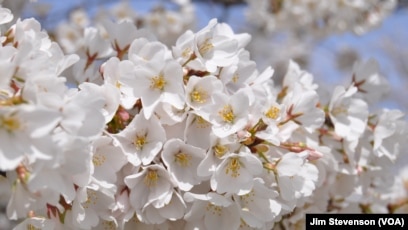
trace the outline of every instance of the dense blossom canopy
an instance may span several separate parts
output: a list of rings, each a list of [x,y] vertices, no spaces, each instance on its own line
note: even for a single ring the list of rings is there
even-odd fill
[[[140,28],[127,18],[114,22],[104,19],[98,25],[91,25],[77,15],[74,24],[61,25],[54,42],[35,19],[18,20],[10,26],[6,25],[13,19],[12,11],[0,7],[1,38],[0,55],[0,165],[0,185],[12,192],[7,208],[7,218],[20,221],[15,229],[303,229],[304,214],[314,212],[395,213],[408,211],[408,192],[403,184],[408,179],[397,176],[391,167],[407,149],[408,126],[402,111],[383,109],[372,112],[369,107],[384,95],[386,80],[379,72],[379,65],[373,60],[356,63],[348,85],[337,86],[329,97],[320,95],[319,87],[313,80],[313,76],[291,60],[282,84],[275,82],[272,67],[260,71],[245,48],[252,37],[248,34],[235,34],[229,25],[213,19],[199,31],[184,30],[189,21],[178,14],[159,11],[146,16],[146,28]],[[316,1],[301,1],[309,4],[295,7],[278,0],[268,13],[287,12],[272,20],[279,21],[285,15],[305,16],[306,6],[324,12],[328,9],[353,7],[357,10],[367,8],[368,1],[345,1],[341,7],[332,2],[324,7]],[[327,23],[334,26],[342,25],[338,19],[328,18]],[[190,1],[177,1],[187,7]],[[160,39],[168,34],[166,45]],[[310,18],[304,23],[312,23],[314,19]],[[256,1],[248,1],[253,8]],[[168,45],[175,35],[174,44]]]

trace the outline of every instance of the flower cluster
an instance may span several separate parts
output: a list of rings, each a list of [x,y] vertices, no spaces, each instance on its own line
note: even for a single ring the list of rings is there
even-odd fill
[[[291,30],[299,32],[306,31],[310,34],[326,35],[335,32],[352,31],[358,34],[362,34],[371,28],[377,26],[397,5],[397,0],[382,0],[348,1],[338,0],[330,1],[308,0],[246,0],[249,5],[247,16],[251,22],[268,30]]]
[[[1,184],[9,187],[11,194],[6,213],[10,219],[22,220],[15,229],[250,229],[293,228],[301,226],[305,212],[400,212],[407,208],[407,190],[397,197],[391,189],[399,184],[393,182],[392,164],[400,158],[400,150],[406,148],[408,127],[401,111],[385,109],[371,114],[368,106],[384,93],[385,78],[378,74],[378,66],[374,60],[356,64],[349,86],[339,86],[326,98],[318,94],[312,75],[302,70],[295,62],[291,62],[281,87],[274,82],[272,67],[260,72],[245,48],[251,38],[249,34],[235,34],[228,25],[212,20],[199,32],[185,31],[170,48],[129,21],[107,22],[101,27],[86,27],[77,40],[80,44],[74,51],[79,54],[65,55],[58,44],[53,42],[34,19],[25,19],[1,32],[0,65],[2,76],[0,80],[0,158]],[[12,20],[11,11],[1,8],[1,24]],[[75,79],[75,86],[67,87],[66,76]]]

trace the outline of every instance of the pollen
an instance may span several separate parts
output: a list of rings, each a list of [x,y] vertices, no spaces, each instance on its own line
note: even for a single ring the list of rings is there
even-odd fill
[[[240,176],[239,169],[240,171],[241,165],[241,161],[240,163],[239,158],[231,158],[229,162],[227,168],[226,167],[225,172],[227,175],[231,173],[231,177],[235,178],[239,176]]]
[[[214,215],[222,216],[220,215],[222,215],[223,208],[219,206],[217,206],[211,203],[208,203],[207,208],[206,206],[206,211],[212,213]]]
[[[277,119],[279,115],[280,109],[278,107],[274,106],[273,106],[271,107],[270,107],[268,111],[265,114],[265,116],[271,119]]]
[[[254,190],[250,190],[252,191],[242,196],[240,196],[240,198],[244,205],[247,206],[251,203],[254,202],[255,193]]]
[[[208,38],[199,46],[199,53],[202,55],[204,55],[210,51],[214,46],[211,42],[211,40],[212,39]]]
[[[96,205],[96,203],[98,199],[98,197],[96,191],[91,190],[87,190],[87,199],[83,205],[83,206],[85,209],[89,208],[90,205]]]
[[[237,73],[233,75],[232,79],[231,79],[233,83],[237,83],[239,79],[239,75]]]
[[[27,226],[27,230],[42,230],[39,228],[37,228],[31,224],[28,224]]]
[[[97,167],[103,165],[106,160],[106,156],[102,155],[95,155],[92,157],[92,161],[95,167],[96,165]]]
[[[190,94],[191,100],[194,102],[201,103],[205,103],[207,101],[208,95],[206,91],[200,88],[201,89],[194,89]]]
[[[232,105],[225,105],[222,110],[219,111],[219,114],[223,121],[227,123],[233,123],[235,119],[235,114],[234,116],[233,110],[231,106]]]
[[[213,149],[216,157],[219,158],[220,158],[225,155],[225,153],[229,150],[228,147],[227,147],[223,145],[218,144],[214,146]]]
[[[152,187],[156,185],[159,178],[159,177],[156,170],[148,170],[144,179],[144,184],[148,187]]]
[[[138,134],[134,140],[134,145],[135,145],[137,150],[142,150],[144,145],[147,143],[146,138],[146,136],[145,135],[141,135],[140,137]]]
[[[117,229],[116,225],[114,221],[108,221],[104,220],[102,224],[104,230],[113,230]]]
[[[182,153],[184,152],[180,152],[176,154],[175,155],[175,162],[177,162],[180,166],[185,167],[189,166],[191,164],[191,160],[192,158],[190,154]]]
[[[334,109],[330,112],[335,116],[337,116],[342,114],[347,115],[348,113],[348,111],[346,107],[344,106],[340,106],[338,107],[332,108]]]
[[[4,128],[5,129],[9,132],[12,132],[20,129],[21,128],[21,124],[17,117],[13,116],[5,117],[0,117],[0,128]]]
[[[189,58],[190,57],[192,53],[192,49],[189,47],[188,47],[184,49],[181,55],[183,58]]]
[[[164,75],[158,75],[160,76],[156,76],[152,77],[151,82],[150,88],[153,89],[163,90],[167,82],[166,81],[163,76]]]
[[[210,126],[210,123],[205,120],[205,119],[200,116],[196,116],[195,123],[198,128],[206,128]]]
[[[115,84],[116,88],[120,89],[122,85],[119,81],[116,81]]]

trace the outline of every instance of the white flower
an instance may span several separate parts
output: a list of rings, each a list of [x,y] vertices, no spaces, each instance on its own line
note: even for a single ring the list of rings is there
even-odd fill
[[[57,111],[44,108],[36,107],[32,105],[18,105],[20,106],[6,107],[0,107],[0,138],[2,141],[0,148],[0,170],[13,170],[25,157],[29,157],[30,160],[41,159],[50,159],[53,153],[53,147],[55,147],[52,143],[50,136],[51,131],[53,130],[61,119]]]
[[[285,76],[284,77],[283,86],[292,89],[295,87],[295,84],[300,84],[303,90],[315,90],[318,88],[317,84],[313,84],[313,76],[309,73],[300,69],[300,67],[297,63],[292,60],[290,60],[288,65],[288,69]]]
[[[245,147],[240,150],[238,154],[234,153],[231,153],[225,156],[222,161],[217,167],[215,172],[211,178],[211,188],[219,193],[234,193],[239,195],[243,195],[248,193],[252,190],[254,181],[254,176],[259,175],[262,171],[263,167],[261,161],[250,152],[250,150]]]
[[[157,41],[150,41],[145,38],[139,38],[132,41],[130,46],[128,54],[130,60],[137,66],[139,65],[144,67],[152,65],[156,67],[153,68],[159,69],[163,68],[163,66],[169,58],[170,53],[165,45]]]
[[[187,144],[195,146],[204,149],[208,149],[210,144],[210,137],[212,133],[211,123],[210,123],[200,116],[190,112],[187,117],[186,122],[186,126],[184,134],[184,140],[185,140]]]
[[[211,76],[206,76],[202,78],[195,76],[190,77],[186,86],[186,102],[192,109],[198,110],[206,105],[211,104],[211,99],[212,95],[216,93],[221,92],[223,88],[223,84],[215,76],[209,75]]]
[[[297,153],[290,152],[283,155],[279,161],[276,167],[278,183],[281,198],[294,206],[295,202],[296,204],[296,199],[306,196],[310,196],[316,185],[318,174],[317,168],[313,165],[307,162],[308,152],[304,150],[303,152]]]
[[[199,164],[205,156],[205,150],[183,143],[180,139],[172,139],[167,141],[163,147],[162,158],[163,161],[167,167],[169,172],[177,183],[179,188],[184,191],[188,191],[195,185],[200,183],[201,181],[197,174],[197,168]]]
[[[85,53],[87,56],[88,60],[90,59],[101,58],[106,57],[112,54],[113,51],[107,40],[103,39],[100,33],[97,28],[91,27],[89,27],[84,30],[84,39]]]
[[[244,46],[249,42],[250,36],[246,34],[237,35],[233,34],[232,29],[226,24],[217,24],[217,19],[212,19],[206,27],[196,33],[194,40],[194,53],[198,59],[205,67],[209,72],[214,72],[218,66],[227,66],[232,64],[237,58],[237,53],[239,49]]]
[[[351,87],[347,90],[340,86],[337,86],[334,91],[329,105],[329,114],[332,121],[334,125],[336,134],[348,140],[356,140],[362,135],[365,130],[367,124],[368,112],[368,108],[367,103],[360,99],[354,98],[353,99],[353,95],[357,92],[357,87]]]
[[[324,121],[324,112],[320,109],[316,107],[319,99],[318,94],[313,90],[307,90],[303,89],[300,83],[295,83],[293,88],[284,99],[282,104],[284,104],[286,109],[286,119],[293,121],[299,125],[301,125],[310,132],[313,132],[315,129],[320,127]]]
[[[102,136],[93,142],[92,168],[91,172],[94,178],[99,181],[104,181],[108,183],[115,184],[117,179],[116,174],[127,162],[126,158],[122,150],[118,146],[114,146],[112,138],[106,136]]]
[[[146,165],[150,164],[154,158],[160,151],[166,139],[165,131],[164,130],[156,116],[152,116],[148,121],[141,113],[136,116],[133,119],[127,126],[124,130],[115,136],[128,159],[131,164],[138,166],[141,164]]]
[[[62,119],[60,124],[66,132],[72,135],[76,135],[86,137],[96,137],[102,132],[105,122],[105,118],[103,115],[103,108],[106,104],[105,97],[93,87],[88,86],[91,83],[84,83],[79,86],[79,89],[72,89],[67,95],[66,100],[62,108],[60,108],[62,115]]]
[[[15,68],[16,68],[15,63],[15,61],[12,61],[17,51],[18,50],[11,46],[1,46],[0,49],[0,71],[2,72],[2,76],[0,79],[0,89],[4,90],[8,88],[10,84],[10,82],[14,74]]]
[[[57,223],[60,221],[55,219],[57,218],[50,219],[43,217],[32,217],[26,219],[13,228],[13,230],[21,230],[34,229],[51,230],[60,229],[56,227],[61,224]]]
[[[390,88],[389,84],[385,78],[380,74],[378,63],[374,59],[370,59],[365,62],[358,62],[354,64],[353,71],[353,79],[352,77],[353,84],[358,90],[359,94],[363,99],[371,104],[376,102],[383,96],[388,93]]]
[[[144,168],[138,173],[126,176],[124,180],[126,185],[130,188],[130,193],[129,195],[131,206],[137,210],[141,210],[147,204],[152,204],[155,208],[159,208],[163,207],[170,202],[173,192],[173,188],[175,185],[170,176],[163,166],[159,165],[151,165]]]
[[[174,192],[169,203],[164,206],[160,208],[155,208],[152,204],[148,204],[143,208],[142,213],[139,213],[138,217],[143,223],[154,224],[161,224],[168,220],[174,221],[180,219],[184,216],[186,210],[186,206],[180,194],[176,192]]]
[[[218,166],[223,160],[225,156],[235,152],[240,148],[240,144],[230,140],[226,138],[219,138],[212,133],[209,135],[210,140],[209,147],[205,157],[200,163],[197,168],[197,172],[199,176],[203,177],[210,178],[216,170]]]
[[[184,200],[187,202],[193,202],[192,206],[191,206],[189,211],[186,213],[185,218],[188,221],[185,228],[188,229],[203,229],[207,230],[214,229],[238,229],[240,224],[240,217],[237,205],[229,198],[223,196],[219,194],[212,192],[203,195],[190,193],[188,192],[184,194]]]
[[[374,144],[373,146],[374,154],[379,157],[386,156],[391,160],[395,160],[401,152],[401,149],[405,149],[402,147],[406,142],[407,138],[406,137],[407,132],[408,132],[406,123],[403,121],[404,115],[401,111],[397,110],[382,110],[378,122],[375,126],[373,136],[374,134]]]
[[[213,94],[213,105],[207,106],[203,108],[199,111],[197,113],[205,119],[209,118],[208,119],[213,125],[212,129],[215,134],[220,137],[225,137],[243,129],[247,125],[248,119],[249,99],[247,95],[244,91],[240,91],[229,97],[228,95],[220,93]]]
[[[240,196],[234,195],[234,199],[238,204],[239,208],[240,206],[241,217],[245,223],[249,226],[253,228],[259,228],[264,229],[266,228],[265,223],[272,221],[277,217],[281,210],[281,205],[274,199],[279,195],[276,191],[266,187],[262,179],[258,178],[254,178],[254,186],[250,193]]]
[[[134,96],[140,98],[142,102],[144,114],[147,119],[151,117],[157,105],[161,102],[165,102],[170,104],[179,109],[184,108],[183,94],[184,96],[183,82],[182,80],[183,74],[181,66],[177,63],[173,61],[169,61],[165,63],[164,68],[160,68],[164,65],[161,63],[156,63],[154,68],[143,67],[134,69],[132,74],[124,75],[121,81],[128,86],[132,87]],[[130,64],[124,61],[120,65],[128,65]]]
[[[124,108],[129,109],[133,107],[136,102],[137,98],[133,96],[133,89],[128,86],[123,84],[120,77],[122,74],[126,74],[126,72],[131,72],[133,69],[133,65],[120,65],[120,60],[116,57],[112,57],[101,66],[101,71],[102,69],[105,84],[109,84],[116,87],[120,92],[120,103]]]
[[[4,8],[0,6],[0,25],[3,24],[7,23],[11,21],[12,21],[13,17],[13,15],[11,11],[9,10],[11,9]]]
[[[105,20],[102,22],[110,41],[113,48],[116,52],[123,52],[125,53],[129,48],[129,47],[133,40],[139,36],[142,35],[137,29],[134,23],[133,23],[129,20],[125,20],[115,23],[110,20]],[[119,53],[116,55],[121,56]]]
[[[84,188],[79,188],[77,191],[77,196],[72,206],[72,221],[74,225],[78,228],[82,228],[89,229],[96,226],[99,222],[101,218],[106,218],[110,215],[110,211],[114,206],[114,198],[113,194],[109,191],[104,191],[106,190],[94,185],[89,186]]]

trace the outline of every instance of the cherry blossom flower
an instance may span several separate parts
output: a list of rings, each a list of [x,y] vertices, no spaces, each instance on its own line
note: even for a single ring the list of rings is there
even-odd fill
[[[173,193],[173,189],[176,185],[168,173],[163,166],[157,165],[151,165],[142,169],[142,171],[136,174],[130,175],[125,178],[125,184],[129,187],[130,191],[129,197],[132,207],[137,210],[141,210],[143,208],[148,204],[152,205],[156,208],[161,208],[170,202]]]
[[[165,131],[158,121],[158,119],[154,116],[147,120],[145,118],[142,114],[140,114],[133,118],[132,122],[121,132],[115,136],[124,152],[129,162],[136,166],[150,164],[161,149],[166,139]]]
[[[169,139],[163,147],[162,158],[170,173],[173,177],[177,184],[180,189],[184,191],[188,191],[195,185],[200,183],[201,181],[197,174],[197,167],[205,155],[204,150],[193,146],[188,145],[184,143],[179,139]]]
[[[217,93],[212,96],[214,100],[212,105],[206,106],[196,113],[200,115],[205,119],[207,119],[213,124],[212,129],[215,134],[220,137],[225,137],[234,133],[242,129],[246,126],[248,120],[248,116],[246,112],[249,108],[249,99],[247,95],[244,91],[241,91],[229,97],[226,95],[221,93]]]
[[[365,131],[368,114],[368,108],[367,103],[360,99],[354,98],[353,99],[353,95],[357,92],[357,87],[351,87],[347,90],[339,86],[334,90],[332,98],[329,105],[330,117],[334,125],[336,133],[341,137],[345,138],[349,140],[354,140],[358,139],[360,135]]]
[[[239,154],[233,153],[229,154],[224,157],[222,161],[218,166],[215,172],[211,178],[211,188],[219,193],[234,193],[239,195],[243,195],[249,193],[252,189],[254,181],[253,180],[254,176],[259,175],[262,171],[262,166],[261,161],[250,153],[248,149],[244,148],[237,153]]]
[[[14,107],[0,107],[0,136],[3,142],[8,144],[2,144],[0,148],[0,170],[10,170],[15,169],[26,156],[33,160],[38,158],[43,159],[47,159],[51,158],[53,146],[46,143],[51,142],[49,134],[56,126],[61,119],[57,111],[28,105],[22,105]]]
[[[161,102],[166,102],[180,109],[184,107],[184,101],[182,100],[184,92],[182,84],[182,69],[180,65],[173,61],[165,62],[164,68],[160,68],[163,64],[159,63],[153,68],[135,68],[132,74],[123,76],[122,81],[125,84],[133,88],[133,95],[136,97],[141,98],[144,110],[144,114],[147,119],[151,117],[157,105]],[[123,65],[129,65],[129,63],[122,62]]]
[[[184,195],[184,199],[188,202],[192,202],[193,203],[190,209],[185,216],[185,219],[188,221],[186,225],[186,229],[192,229],[196,228],[205,229],[215,229],[219,228],[226,229],[224,228],[238,229],[240,222],[240,216],[236,204],[232,202],[232,200],[216,193],[211,192],[207,194],[194,194],[189,192]]]

